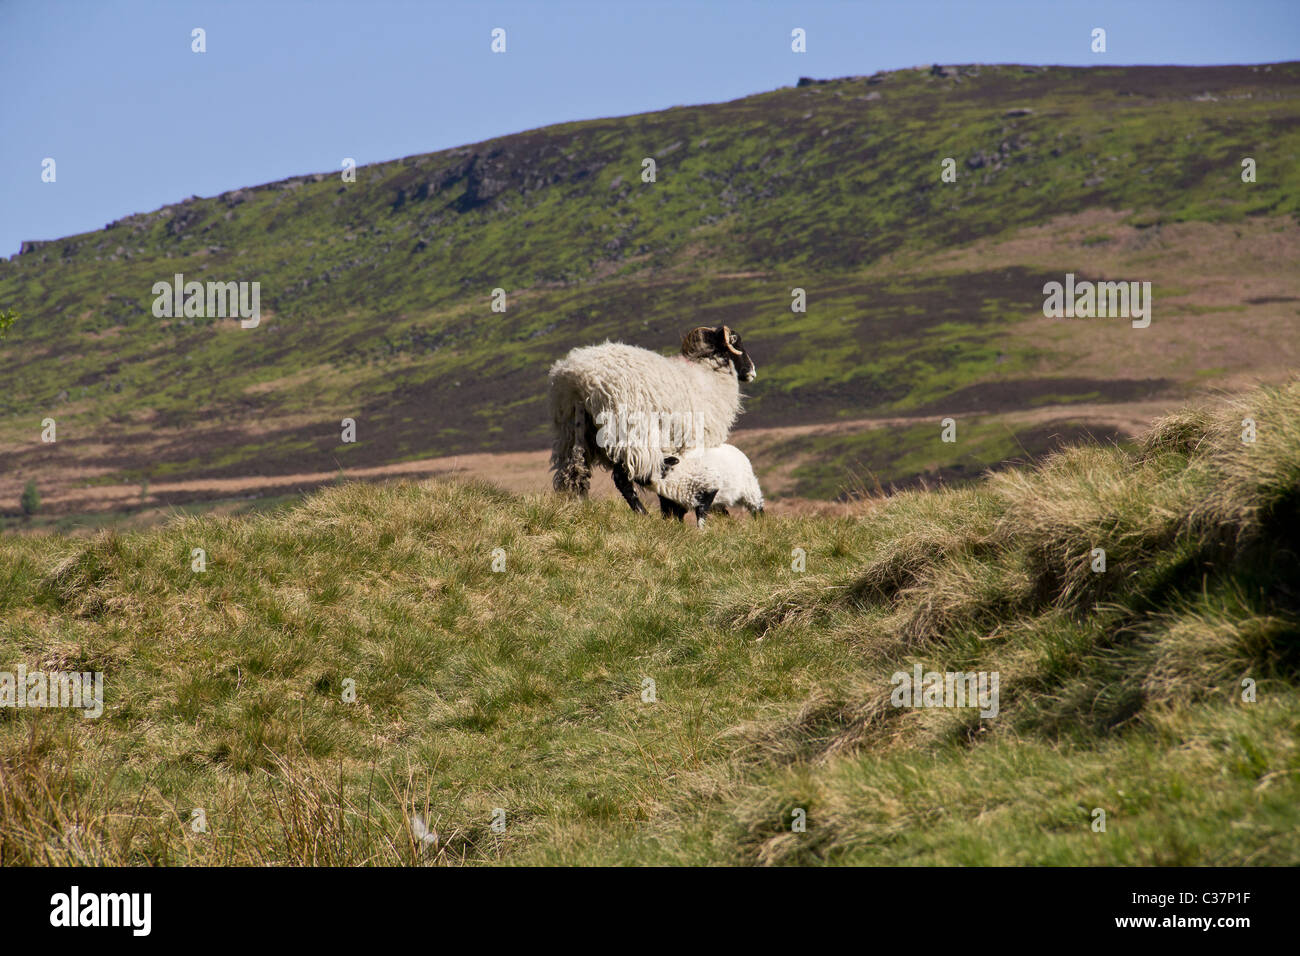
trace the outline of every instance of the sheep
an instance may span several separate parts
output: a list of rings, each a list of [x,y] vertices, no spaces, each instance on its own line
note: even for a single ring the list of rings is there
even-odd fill
[[[741,408],[740,383],[756,379],[756,368],[735,331],[722,327],[697,327],[683,337],[680,356],[669,357],[641,348],[613,342],[574,349],[552,366],[549,373],[549,397],[555,436],[551,458],[555,490],[587,495],[594,463],[609,468],[619,491],[635,513],[646,513],[634,485],[646,486],[661,474],[664,456],[723,444]]]
[[[727,507],[743,506],[756,516],[764,513],[764,502],[760,486],[747,456],[733,445],[725,444],[712,448],[691,450],[678,457],[666,456],[660,476],[651,482],[651,487],[659,495],[662,516],[683,519],[687,510],[694,510],[699,525],[703,528],[708,510],[715,509],[727,514]]]
[[[686,511],[693,510],[699,527],[704,528],[707,514],[713,505],[724,480],[717,471],[698,461],[692,461],[683,466],[676,456],[666,456],[660,476],[651,480],[650,486],[659,497],[661,513],[665,518],[674,516],[680,521],[684,519]]]

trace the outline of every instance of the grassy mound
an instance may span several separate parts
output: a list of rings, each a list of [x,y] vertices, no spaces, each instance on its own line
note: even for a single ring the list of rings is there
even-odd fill
[[[757,863],[1297,863],[1300,853],[1300,382],[1163,419],[1134,447],[1081,446],[961,490],[911,492],[860,503],[850,515],[718,521],[709,532],[632,515],[621,503],[511,496],[484,484],[341,485],[271,516],[177,519],[161,529],[76,543],[54,538],[0,538],[0,668],[103,671],[107,709],[97,720],[66,710],[0,709],[0,863]],[[968,708],[891,706],[892,675],[920,664],[925,671],[998,672],[1001,701],[995,718]],[[194,548],[205,549],[207,571],[192,571]],[[1241,441],[1245,418],[1255,422],[1255,442]]]

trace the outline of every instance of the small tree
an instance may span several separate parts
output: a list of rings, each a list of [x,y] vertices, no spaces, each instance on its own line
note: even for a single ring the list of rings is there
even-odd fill
[[[20,500],[21,511],[25,517],[29,517],[36,513],[40,505],[40,497],[35,484],[33,480],[28,480],[25,485]]]
[[[0,310],[0,339],[3,339],[7,331],[17,318],[17,311],[10,309],[8,310]]]

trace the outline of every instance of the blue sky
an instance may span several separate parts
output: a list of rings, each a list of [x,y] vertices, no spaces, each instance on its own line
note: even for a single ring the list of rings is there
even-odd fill
[[[460,145],[551,123],[726,100],[795,83],[800,75],[832,77],[939,62],[1018,62],[1040,64],[1206,64],[1271,62],[1300,59],[1300,1],[1071,2],[751,2],[629,3],[617,0],[505,3],[269,0],[171,3],[0,0],[0,256],[16,252],[22,239],[49,239],[99,228],[111,220],[187,198],[310,172],[335,171],[346,155],[362,164]],[[1107,54],[1092,54],[1089,34],[1097,26],[1107,29]],[[808,53],[790,52],[792,28],[807,30]],[[507,54],[490,53],[491,30],[507,30]],[[192,53],[193,27],[206,29],[207,53]],[[41,182],[42,159],[56,159],[57,182]]]

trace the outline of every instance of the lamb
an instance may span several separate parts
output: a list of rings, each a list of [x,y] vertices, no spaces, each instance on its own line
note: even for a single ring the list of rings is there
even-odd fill
[[[764,502],[761,490],[749,459],[741,450],[729,443],[714,448],[689,450],[679,459],[673,456],[666,457],[660,476],[651,482],[651,487],[659,495],[662,514],[683,520],[686,510],[693,510],[700,528],[704,526],[709,509],[716,509],[727,515],[727,507],[743,506],[756,515],[763,514]]]
[[[697,461],[688,462],[682,466],[676,456],[667,456],[664,461],[661,475],[650,482],[650,486],[659,496],[661,514],[666,518],[672,516],[682,521],[687,510],[693,511],[699,527],[704,528],[707,516],[724,481],[719,473],[707,465]]]
[[[665,457],[723,444],[741,408],[740,382],[754,381],[757,372],[737,333],[722,326],[695,328],[682,339],[680,356],[669,357],[641,348],[613,342],[574,349],[550,368],[549,398],[555,433],[551,462],[555,490],[587,495],[594,463],[610,469],[617,487],[634,512],[646,513],[635,489],[661,477]]]

